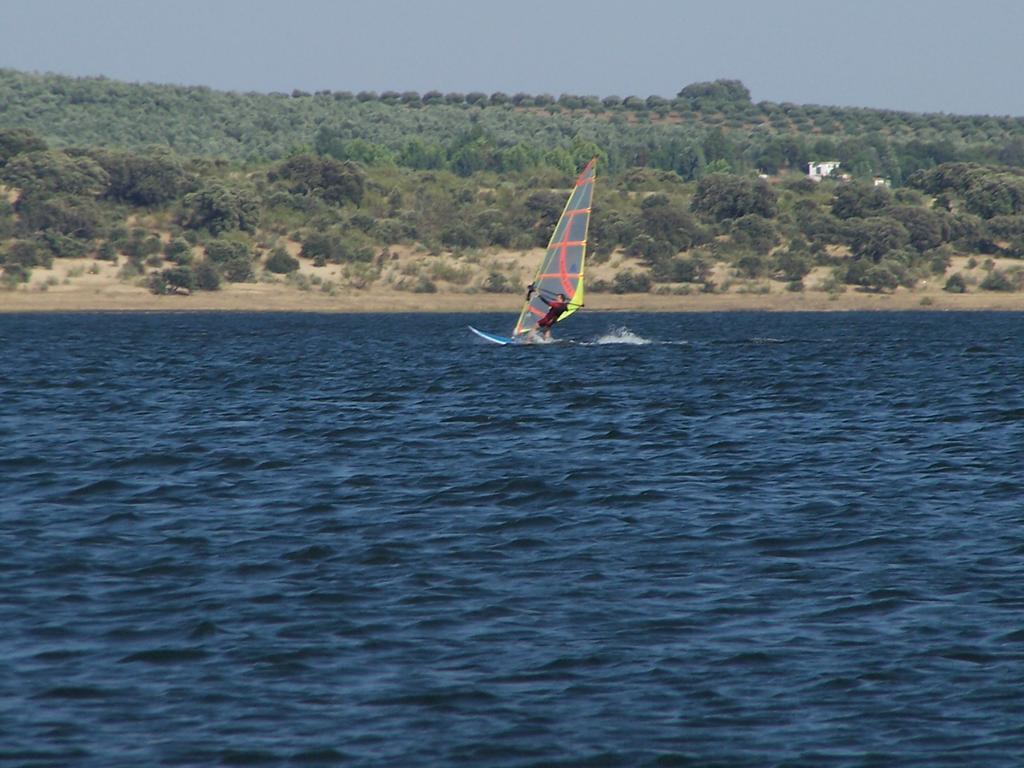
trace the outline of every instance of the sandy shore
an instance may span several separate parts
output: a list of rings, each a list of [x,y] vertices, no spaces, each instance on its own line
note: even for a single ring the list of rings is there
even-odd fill
[[[190,296],[155,296],[143,290],[76,290],[36,292],[20,291],[0,293],[0,313],[108,311],[133,312],[225,311],[234,312],[483,312],[519,312],[522,300],[516,295],[438,293],[420,294],[379,291],[354,291],[350,294],[333,296],[272,286],[245,285],[214,293],[200,293]],[[848,291],[833,297],[820,291],[800,294],[696,294],[685,296],[646,294],[591,294],[587,299],[587,309],[595,311],[674,312],[768,311],[925,311],[978,311],[983,310],[1024,311],[1024,294],[973,293],[960,295],[905,292],[881,295]]]
[[[329,293],[315,286],[304,291],[285,281],[236,284],[226,283],[221,291],[167,296],[154,295],[142,286],[118,280],[115,267],[88,259],[56,261],[53,270],[34,269],[32,282],[12,291],[0,291],[0,313],[104,311],[137,312],[215,311],[324,312],[519,312],[521,295],[477,292],[441,285],[437,293],[414,293],[381,286],[362,291],[338,286]],[[882,295],[850,289],[835,295],[811,288],[799,293],[788,292],[782,282],[760,281],[758,293],[736,286],[727,291],[708,294],[692,291],[687,295],[657,293],[631,294],[589,293],[586,298],[587,309],[598,311],[680,312],[753,311],[848,311],[883,310],[974,311],[987,310],[1024,311],[1024,293],[983,292],[974,287],[966,294],[952,294],[941,290],[941,279],[911,290],[903,288]],[[804,281],[810,286],[817,285],[814,274]]]

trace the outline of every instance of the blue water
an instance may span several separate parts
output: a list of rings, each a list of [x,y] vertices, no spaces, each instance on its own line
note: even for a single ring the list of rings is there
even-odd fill
[[[504,332],[508,316],[132,315],[0,316],[0,764],[35,766],[251,765],[458,766],[1014,766],[1024,765],[1024,315],[995,313],[636,315],[583,313],[559,331],[579,343],[504,349],[470,336],[464,323]]]

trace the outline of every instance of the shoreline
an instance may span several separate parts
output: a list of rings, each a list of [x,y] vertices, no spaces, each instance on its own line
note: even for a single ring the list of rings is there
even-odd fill
[[[90,291],[78,290],[28,291],[0,292],[0,314],[39,314],[77,312],[185,313],[189,312],[370,313],[518,313],[522,306],[519,294],[471,294],[451,293],[421,294],[375,291],[364,291],[335,296],[268,285],[248,284],[213,293],[161,296],[128,286],[121,290]],[[898,311],[935,312],[1024,311],[1024,293],[1000,294],[981,293],[949,294],[941,291],[915,292],[903,290],[887,295],[850,291],[834,295],[821,292],[750,294],[733,293],[678,295],[648,294],[590,294],[585,301],[589,311],[659,313],[751,312],[827,312]]]
[[[518,313],[522,306],[522,293],[490,293],[438,280],[434,293],[396,290],[387,280],[363,289],[344,285],[342,269],[336,265],[319,268],[303,262],[300,280],[269,279],[248,283],[225,283],[220,291],[158,296],[136,281],[121,280],[115,265],[83,258],[58,260],[51,269],[33,269],[34,280],[13,290],[0,290],[0,314],[83,312],[290,312],[329,313]],[[736,282],[725,265],[717,267],[713,278],[727,289],[705,294],[696,286],[676,285],[646,293],[587,293],[584,299],[588,310],[607,312],[697,313],[708,312],[1024,311],[1024,292],[981,291],[975,287],[983,277],[980,270],[968,270],[965,257],[956,257],[952,268],[969,277],[971,287],[965,294],[944,292],[941,278],[885,293],[868,292],[850,286],[834,294],[821,289],[827,270],[819,267],[806,281],[809,287],[799,292],[788,291],[785,283],[770,279]],[[501,254],[512,284],[526,283],[537,254]],[[598,277],[608,280],[612,272],[603,263],[595,268]]]

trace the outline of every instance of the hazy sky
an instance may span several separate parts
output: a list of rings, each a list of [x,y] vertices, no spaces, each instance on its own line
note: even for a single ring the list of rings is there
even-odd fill
[[[673,95],[690,82],[723,78],[741,79],[756,100],[949,112],[1024,116],[1024,0],[395,0],[0,0],[0,67],[78,75],[104,75],[118,80],[202,85],[239,91],[394,90],[619,95]]]

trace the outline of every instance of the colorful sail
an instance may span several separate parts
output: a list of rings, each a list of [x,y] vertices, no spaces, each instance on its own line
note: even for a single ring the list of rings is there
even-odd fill
[[[553,300],[560,292],[569,299],[569,307],[557,320],[562,321],[582,306],[584,298],[584,266],[588,231],[595,178],[596,162],[596,157],[588,163],[579,176],[551,238],[545,255],[534,281],[535,293],[524,305],[513,332],[515,338],[534,329],[537,321],[547,313],[548,309],[541,297]]]

